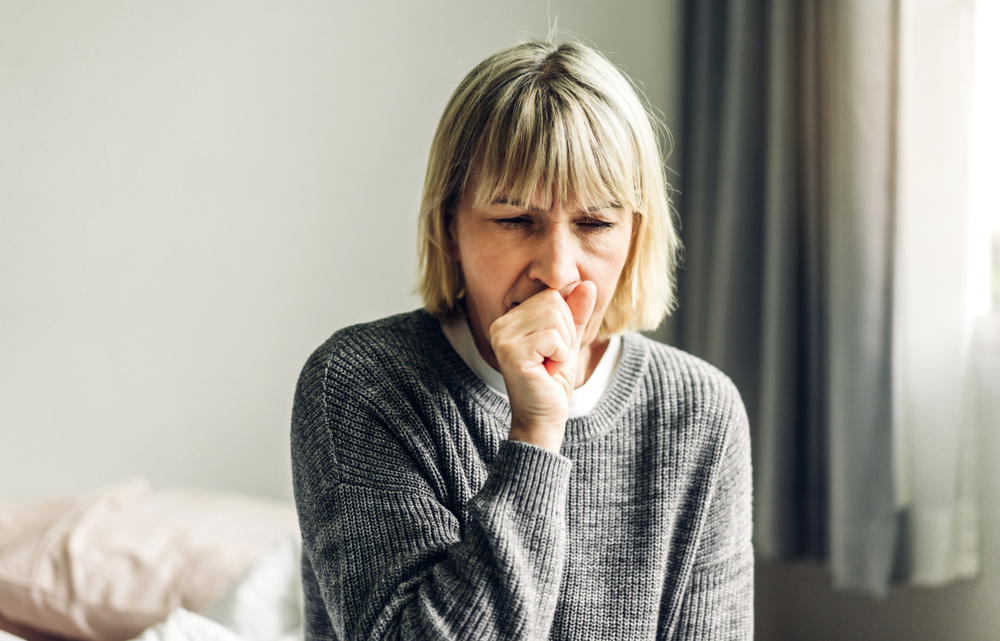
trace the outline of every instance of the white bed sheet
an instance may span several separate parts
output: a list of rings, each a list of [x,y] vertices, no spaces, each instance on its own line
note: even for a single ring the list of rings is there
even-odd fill
[[[300,563],[301,545],[299,537],[289,536],[279,541],[265,552],[224,596],[203,615],[181,609],[175,610],[167,620],[146,630],[136,641],[299,641],[303,640],[302,593],[299,567]]]

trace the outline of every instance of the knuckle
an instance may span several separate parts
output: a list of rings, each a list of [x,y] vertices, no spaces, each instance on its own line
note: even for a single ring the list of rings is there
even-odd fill
[[[497,333],[503,330],[509,323],[509,319],[505,316],[501,316],[492,323],[490,327],[491,334]]]
[[[543,318],[546,324],[550,326],[560,323],[563,317],[559,309],[552,307],[545,309]]]

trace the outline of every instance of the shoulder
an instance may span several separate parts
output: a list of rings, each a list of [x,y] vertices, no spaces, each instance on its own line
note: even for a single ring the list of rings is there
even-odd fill
[[[402,382],[423,371],[433,369],[432,363],[445,355],[449,347],[441,332],[438,320],[421,309],[365,323],[358,324],[338,330],[312,353],[302,370],[300,382],[316,379],[348,385],[387,380]]]
[[[396,483],[404,476],[413,487],[418,481],[399,470],[413,470],[413,452],[427,450],[422,443],[407,445],[407,439],[417,432],[412,426],[420,424],[430,399],[441,386],[435,374],[435,363],[449,358],[441,352],[451,347],[441,333],[438,320],[422,310],[343,328],[335,333],[311,354],[301,372],[293,405],[291,433],[293,459],[299,485],[305,488],[311,484],[310,475],[323,477],[327,486],[346,480],[369,486],[391,486],[381,475],[388,470]]]
[[[645,375],[650,394],[682,411],[727,415],[745,415],[743,404],[739,391],[730,378],[716,367],[700,358],[676,348],[637,334],[630,334],[625,338],[647,356],[647,365]]]
[[[336,422],[338,433],[384,423],[392,417],[412,413],[412,407],[423,405],[442,388],[441,371],[453,369],[449,364],[457,358],[440,329],[440,321],[421,310],[343,328],[336,332],[313,352],[303,367],[297,383],[293,412],[293,430],[313,432],[330,430]]]
[[[691,477],[710,478],[718,471],[717,465],[727,459],[727,452],[744,450],[749,444],[749,422],[739,391],[729,377],[708,362],[681,350],[635,334],[626,335],[629,353],[644,354],[644,365],[634,398],[644,419],[644,430],[654,431],[672,453],[670,466],[684,469],[684,473]]]

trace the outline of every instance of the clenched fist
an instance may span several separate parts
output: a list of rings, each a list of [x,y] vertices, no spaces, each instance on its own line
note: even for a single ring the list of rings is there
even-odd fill
[[[505,382],[512,413],[512,419],[509,439],[527,442],[558,452],[562,444],[568,413],[568,401],[578,382],[581,344],[596,302],[597,290],[595,283],[583,280],[564,298],[556,289],[547,289],[524,301],[496,320],[491,327],[491,344]]]

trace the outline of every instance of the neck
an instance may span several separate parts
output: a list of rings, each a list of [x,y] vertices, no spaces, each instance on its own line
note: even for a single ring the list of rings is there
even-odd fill
[[[599,337],[586,347],[581,347],[579,356],[576,386],[578,388],[584,385],[590,378],[606,351],[609,344],[609,339]]]

